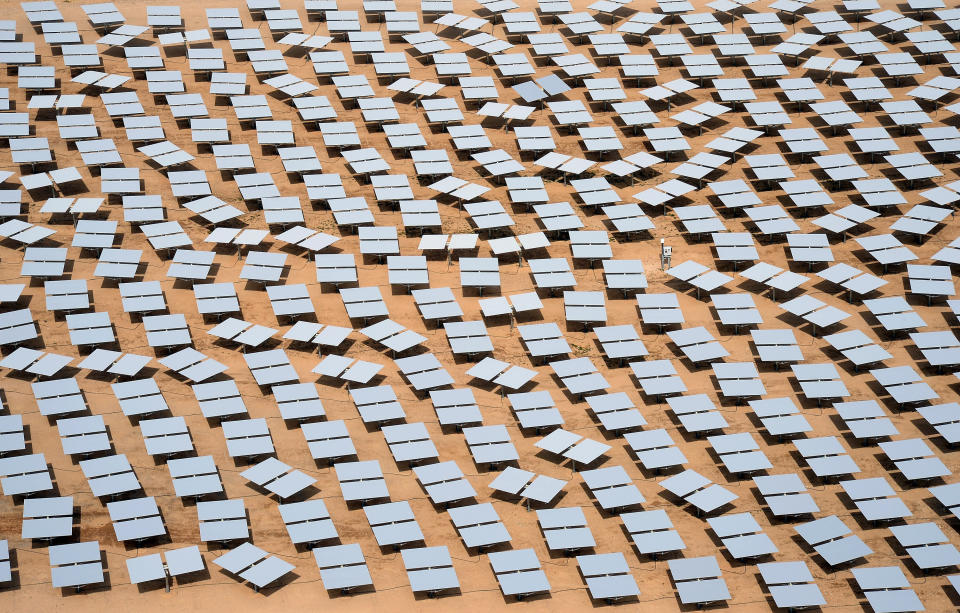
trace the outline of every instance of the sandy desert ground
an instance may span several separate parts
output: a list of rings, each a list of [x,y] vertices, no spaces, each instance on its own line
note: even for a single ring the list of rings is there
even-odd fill
[[[436,600],[412,594],[399,552],[379,548],[360,508],[344,504],[333,468],[313,460],[297,423],[284,423],[270,394],[256,385],[239,350],[206,334],[216,322],[198,315],[190,284],[168,278],[169,255],[156,252],[111,201],[102,211],[120,223],[115,247],[142,249],[141,280],[160,280],[170,312],[185,314],[196,349],[230,367],[224,375],[237,382],[251,417],[266,418],[279,459],[317,478],[313,497],[325,500],[342,542],[361,544],[375,587],[348,595],[325,591],[310,551],[293,547],[277,512],[277,501],[251,488],[239,474],[250,466],[229,457],[220,426],[204,419],[188,383],[153,361],[145,372],[159,383],[172,415],[185,417],[198,454],[214,456],[228,497],[245,501],[253,543],[297,567],[279,586],[256,592],[210,562],[225,550],[200,543],[195,502],[175,496],[165,464],[147,454],[135,421],[123,415],[106,379],[84,370],[64,370],[79,381],[92,414],[104,416],[116,452],[127,455],[146,493],[159,503],[169,539],[137,545],[117,543],[105,503],[93,496],[75,458],[64,456],[54,420],[39,414],[27,377],[3,371],[4,410],[23,416],[30,452],[46,454],[60,496],[72,495],[77,510],[73,537],[58,542],[100,541],[107,584],[77,592],[52,588],[46,543],[20,539],[22,498],[0,497],[0,538],[9,540],[16,582],[0,591],[3,610],[199,609],[449,610],[505,607],[534,611],[606,606],[591,599],[574,558],[548,550],[534,514],[510,498],[493,497],[488,485],[499,471],[475,464],[459,431],[441,428],[428,398],[416,392],[397,371],[389,352],[354,332],[340,350],[346,355],[385,365],[377,382],[394,386],[409,421],[425,423],[442,461],[455,460],[483,502],[492,502],[512,536],[512,549],[534,548],[552,587],[551,593],[518,602],[502,595],[486,556],[465,548],[444,509],[433,505],[407,465],[397,465],[378,429],[364,427],[344,385],[312,374],[318,355],[279,341],[303,382],[317,381],[328,419],[345,420],[361,460],[379,460],[393,501],[409,500],[429,546],[448,546],[461,588]],[[426,336],[423,346],[439,358],[458,386],[472,388],[487,424],[505,424],[521,457],[518,467],[569,482],[551,507],[580,506],[597,543],[592,553],[623,552],[642,594],[617,606],[682,610],[664,560],[638,555],[619,518],[600,509],[569,462],[559,462],[533,446],[543,435],[521,430],[505,397],[464,374],[477,361],[454,357],[442,329],[426,325],[406,289],[389,286],[386,264],[359,256],[358,237],[338,229],[329,210],[310,204],[300,178],[287,174],[274,151],[258,147],[255,130],[241,127],[227,103],[208,94],[208,82],[196,78],[181,50],[163,48],[166,69],[182,71],[187,91],[202,94],[212,117],[226,117],[233,143],[250,143],[258,172],[270,173],[282,194],[301,197],[307,226],[341,237],[329,251],[358,254],[359,285],[380,287],[393,320]],[[735,277],[726,291],[750,293],[765,318],[760,328],[792,328],[808,363],[836,363],[852,400],[879,399],[902,439],[923,438],[951,471],[959,469],[956,453],[912,408],[899,409],[865,368],[857,371],[807,325],[783,312],[769,293],[716,260],[710,242],[686,235],[671,208],[645,207],[656,228],[630,241],[611,231],[614,258],[643,260],[649,282],[647,293],[678,292],[687,327],[705,326],[730,352],[726,361],[754,361],[758,356],[749,333],[721,326],[709,299],[670,279],[659,267],[660,238],[673,248],[673,264],[692,259]],[[943,573],[922,573],[893,539],[887,524],[867,523],[837,483],[814,477],[790,442],[767,436],[748,406],[722,400],[711,367],[691,364],[657,327],[641,326],[635,299],[606,291],[608,325],[635,324],[652,359],[672,359],[689,391],[713,397],[729,425],[725,433],[751,432],[773,466],[766,474],[799,473],[821,510],[815,517],[838,516],[875,552],[852,567],[900,566],[929,612],[954,609],[960,600]],[[831,568],[797,537],[794,521],[779,521],[769,513],[752,480],[727,473],[705,439],[686,434],[663,401],[641,394],[628,366],[606,361],[593,332],[563,321],[563,298],[541,291],[544,308],[519,322],[559,322],[574,353],[569,357],[590,357],[614,390],[629,393],[651,428],[667,428],[695,470],[739,496],[725,513],[751,512],[780,550],[760,561],[806,561],[831,610],[870,610],[847,565]],[[684,557],[717,556],[736,610],[767,610],[774,606],[754,563],[733,560],[694,510],[665,493],[657,483],[667,476],[642,469],[622,436],[605,433],[582,400],[569,394],[546,365],[532,362],[513,324],[504,318],[487,320],[495,358],[539,371],[531,390],[549,390],[565,419],[565,429],[612,445],[591,468],[623,465],[645,498],[642,510],[665,509],[685,542]],[[861,329],[893,355],[884,366],[913,365],[946,403],[957,401],[958,383],[951,370],[930,368],[905,334],[890,337],[857,299],[853,301],[790,260],[785,241],[760,237],[745,214],[723,209],[705,187],[672,205],[712,203],[730,230],[754,232],[760,259],[814,277],[799,291],[853,314],[837,329]],[[921,485],[904,480],[875,443],[856,442],[831,407],[805,399],[789,369],[759,365],[767,397],[791,397],[818,435],[838,437],[862,471],[856,478],[885,476],[912,512],[908,523],[934,522],[956,543],[956,521],[932,497],[927,486],[954,482],[954,476]],[[297,145],[314,145],[326,173],[340,173],[349,194],[367,197],[379,225],[400,227],[400,253],[417,256],[419,235],[403,233],[399,212],[378,206],[370,184],[357,182],[337,151],[325,148],[317,130],[251,74],[249,94],[266,93],[275,119],[292,119]],[[199,149],[142,78],[129,81],[149,115],[160,115],[169,140],[196,157],[192,166],[206,171],[214,195],[244,211],[239,223],[267,229],[261,212],[245,203],[229,174],[219,172],[208,149]],[[149,166],[92,94],[86,99],[104,138],[113,138],[127,166],[141,166],[145,194],[162,194],[167,219],[179,221],[199,251],[211,226],[177,203],[162,172]],[[884,161],[861,155],[845,131],[826,128],[808,108],[789,105],[794,128],[813,126],[833,153],[850,152],[872,177],[894,177],[907,202],[867,223],[861,234],[882,234],[932,186],[929,181],[907,186]],[[93,276],[97,254],[70,247],[67,279],[89,279],[94,311],[109,311],[121,351],[151,355],[140,318],[122,312],[117,283]],[[30,306],[43,338],[32,346],[80,358],[62,316],[44,310],[44,284],[20,277],[23,247],[8,241],[0,244],[0,280],[28,284],[17,308]],[[902,265],[885,272],[853,241],[831,237],[835,260],[869,271],[889,281],[875,296],[905,295],[931,331],[953,329],[958,321],[944,301],[910,295]],[[489,181],[472,158],[457,158],[446,131],[428,125],[418,107],[398,97],[401,122],[418,122],[430,148],[449,149],[457,177],[491,186],[484,199],[500,200],[515,219],[514,234],[541,231],[536,216],[522,207],[511,208],[505,186]],[[130,585],[125,561],[135,556],[199,544],[209,573],[164,587]],[[311,256],[272,240],[263,246],[287,254],[286,284],[306,283],[320,323],[354,327],[335,288],[317,285]],[[218,250],[210,281],[236,283],[244,320],[287,331],[290,323],[277,321],[263,288],[237,279],[243,258],[233,249]],[[417,199],[437,197],[417,179],[410,158],[390,150],[378,125],[365,125],[353,104],[345,108],[330,83],[322,78],[319,93],[329,98],[342,121],[357,121],[363,146],[377,148],[395,172],[409,175]],[[35,134],[49,138],[59,167],[78,166],[90,197],[99,194],[98,170],[83,166],[75,148],[59,138],[55,120],[30,113]],[[429,259],[430,286],[452,288],[467,321],[481,318],[476,291],[462,291],[456,257]],[[783,190],[755,182],[741,154],[710,180],[746,179],[766,204],[783,203],[804,233],[820,230],[787,201]],[[23,40],[36,41],[41,64],[55,66],[64,94],[82,90],[13,2],[3,2],[4,19],[15,19]],[[596,126],[613,126],[624,145],[622,156],[649,148],[647,139],[618,123],[612,110],[590,103],[582,86],[565,95],[588,103]],[[259,27],[269,47],[274,46],[264,21],[254,21],[241,0],[180,4],[187,29],[206,28],[204,8],[238,6],[246,27]],[[39,213],[48,194],[25,194],[22,218],[57,230],[48,242],[71,246],[72,222]],[[835,189],[812,161],[787,154],[796,177],[822,180],[838,208],[861,201],[848,182]],[[694,155],[728,128],[753,125],[739,107],[702,130],[684,129]],[[606,216],[580,204],[568,183],[546,181],[550,200],[573,202],[587,229],[612,230]],[[953,216],[917,244],[900,235],[922,264],[957,236]],[[924,151],[943,173],[937,184],[958,180],[956,156],[944,162],[923,148],[920,134],[891,129],[902,152]],[[508,257],[500,265],[503,296],[534,289],[528,263]],[[939,54],[924,65],[924,76],[883,81],[898,101],[919,83],[952,70]],[[614,184],[624,202],[643,189],[670,178],[676,157],[635,181]],[[669,115],[717,96],[708,82],[671,106],[653,105],[664,127],[677,124]],[[488,120],[482,122],[495,146],[524,161],[526,176],[542,170],[519,152],[513,134]],[[828,84],[823,74],[808,73],[785,58],[793,77],[812,76],[827,100],[852,100],[840,77]],[[456,202],[440,200],[443,233],[476,232]],[[574,272],[578,291],[605,290],[603,270],[577,260]],[[98,39],[78,2],[60,2],[65,21],[76,21],[87,44]],[[478,58],[470,58],[475,75],[494,74],[503,101],[515,102],[511,83]],[[26,111],[28,93],[18,88],[13,67],[0,79],[17,111]],[[585,157],[578,136],[553,126],[558,152]],[[147,2],[115,0],[129,24],[145,24]],[[787,151],[774,130],[748,148],[749,155]],[[407,54],[412,79],[436,80],[430,59]],[[100,47],[105,72],[125,74],[129,71],[122,53]],[[291,73],[317,83],[308,57],[286,56]],[[212,42],[224,51],[228,72],[250,72],[249,63],[235,57],[225,39]],[[351,63],[351,73],[368,75],[379,97],[391,95],[368,63]],[[282,0],[283,8],[297,8],[308,33],[326,34],[325,23],[308,20],[302,3]],[[686,76],[679,63],[659,58],[659,83]],[[474,103],[465,106],[453,84],[439,94],[457,98],[469,124],[481,123]],[[776,85],[752,80],[759,100],[783,99]],[[956,115],[924,103],[937,125],[956,125]],[[544,252],[571,261],[570,244],[560,236]],[[889,119],[875,107],[863,113],[865,126],[890,126]],[[635,1],[616,19],[614,29],[634,11],[657,11],[654,3]],[[832,57],[845,54],[835,36],[812,50]],[[629,101],[655,82],[622,79]],[[725,78],[749,76],[743,62],[723,61]],[[479,3],[456,0],[458,13],[487,17]],[[590,42],[569,34],[567,44],[573,53],[591,54]],[[18,175],[30,171],[13,165],[9,148],[1,147],[0,166]],[[621,77],[617,62],[599,59],[600,77]],[[552,125],[549,111],[537,109],[523,125]],[[809,22],[783,15],[789,35],[810,28]],[[730,31],[746,31],[747,21],[719,15]],[[454,51],[467,51],[454,32],[439,30]],[[691,35],[697,53],[708,53],[716,46]],[[651,45],[632,38],[631,53],[651,53]],[[408,51],[402,39],[388,39],[387,51]],[[487,235],[481,232],[476,255],[488,257]],[[870,57],[857,76],[881,71]],[[556,70],[548,61],[537,65],[538,78]],[[360,1],[340,0],[340,9],[360,9]],[[398,9],[418,10],[418,2],[398,0]],[[811,3],[814,10],[839,10],[830,2]],[[755,45],[759,52],[779,42],[776,36]],[[544,17],[544,31],[567,31]],[[891,45],[906,51],[912,47],[899,35]],[[364,29],[384,30],[361,13]],[[500,21],[484,30],[505,37]],[[326,48],[350,52],[340,38]],[[520,0],[522,10],[536,10],[533,0]],[[763,0],[744,10],[768,11]],[[910,10],[883,0],[883,9]],[[149,31],[138,39],[157,44]],[[662,28],[686,32],[680,23]],[[712,12],[694,0],[697,11]]]

